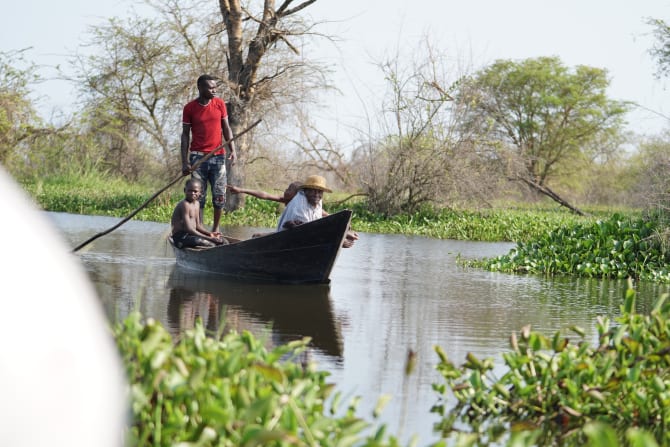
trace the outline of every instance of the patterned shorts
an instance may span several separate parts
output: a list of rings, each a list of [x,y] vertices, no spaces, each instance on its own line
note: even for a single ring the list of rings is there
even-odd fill
[[[202,185],[202,193],[200,199],[201,210],[205,207],[208,188],[208,183],[212,187],[212,203],[214,208],[223,209],[225,204],[225,196],[227,180],[227,176],[225,160],[225,155],[217,155],[211,157],[199,166],[197,170],[192,172],[192,177],[201,181]],[[195,165],[205,155],[190,153],[189,160],[191,166]]]

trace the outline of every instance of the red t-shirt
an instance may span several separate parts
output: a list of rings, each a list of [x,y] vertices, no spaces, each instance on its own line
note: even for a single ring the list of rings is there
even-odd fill
[[[205,107],[199,103],[197,99],[190,102],[183,108],[183,124],[191,124],[191,139],[190,150],[207,153],[220,146],[223,142],[222,131],[222,120],[227,118],[227,110],[224,101],[218,97],[213,97]],[[225,154],[225,149],[217,151],[216,155]]]

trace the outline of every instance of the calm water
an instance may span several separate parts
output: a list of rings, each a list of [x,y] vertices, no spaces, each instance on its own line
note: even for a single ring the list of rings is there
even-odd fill
[[[457,257],[487,257],[506,253],[514,244],[443,241],[417,237],[364,234],[352,249],[342,250],[328,285],[317,286],[255,285],[193,276],[176,268],[171,248],[165,242],[168,225],[133,221],[92,243],[77,253],[97,290],[110,319],[119,320],[135,309],[162,322],[176,338],[199,317],[214,330],[223,316],[227,327],[251,331],[275,344],[307,336],[313,337],[308,356],[331,374],[331,379],[346,396],[362,396],[360,413],[368,419],[380,394],[394,396],[381,417],[391,432],[405,440],[416,434],[422,446],[439,439],[432,429],[437,418],[428,411],[437,399],[430,385],[440,379],[434,369],[438,359],[432,347],[440,344],[454,362],[462,362],[468,352],[498,360],[511,333],[530,323],[534,329],[550,334],[574,324],[584,327],[591,338],[595,338],[595,316],[605,314],[616,315],[626,286],[625,282],[576,279],[550,279],[493,273],[457,266]],[[115,224],[119,219],[55,213],[47,213],[73,247]],[[642,306],[667,289],[661,286],[640,286]],[[403,372],[409,349],[418,354],[415,370],[409,377]],[[240,238],[248,237],[259,228],[224,228],[226,234]]]

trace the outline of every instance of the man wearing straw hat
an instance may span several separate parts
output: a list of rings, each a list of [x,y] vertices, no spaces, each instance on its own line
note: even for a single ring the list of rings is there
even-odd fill
[[[323,216],[322,199],[324,192],[333,192],[326,185],[326,181],[324,177],[317,175],[310,175],[300,186],[298,192],[294,198],[288,203],[281,216],[278,224],[277,231],[281,231],[305,223],[321,218]]]

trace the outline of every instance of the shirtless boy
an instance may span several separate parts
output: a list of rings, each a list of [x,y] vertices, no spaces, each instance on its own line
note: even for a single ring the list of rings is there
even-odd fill
[[[178,248],[197,247],[211,247],[227,243],[220,232],[209,232],[202,226],[200,218],[200,204],[199,200],[202,190],[202,185],[199,180],[191,178],[185,183],[184,192],[186,197],[175,206],[171,220],[173,241]]]

